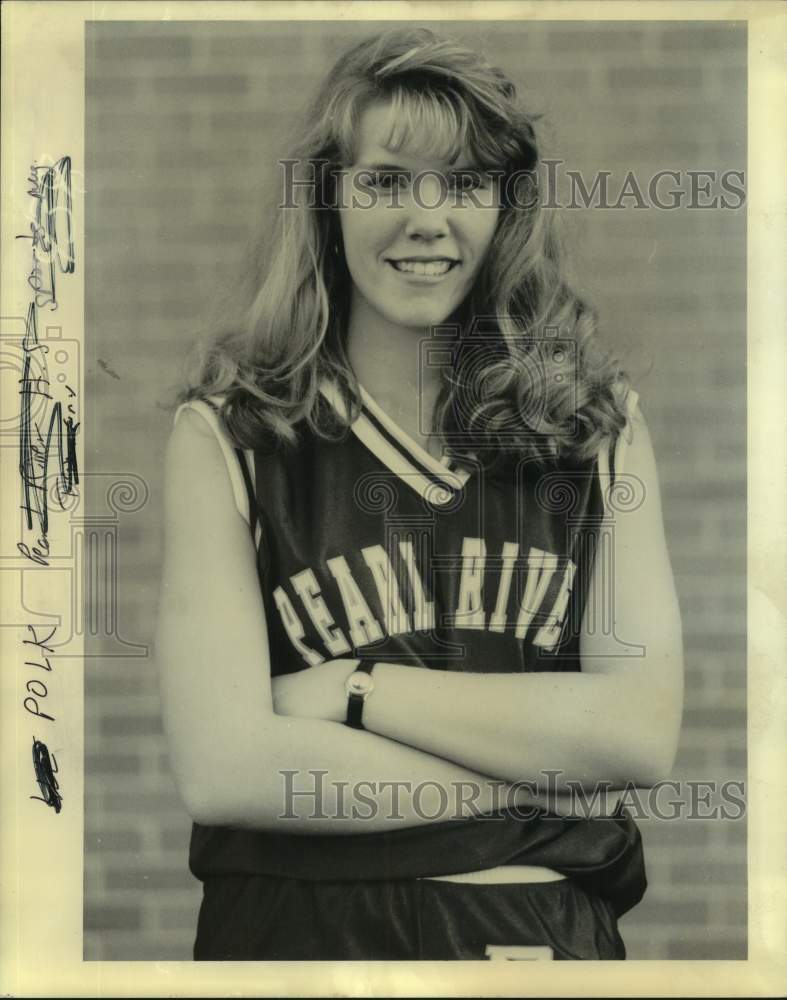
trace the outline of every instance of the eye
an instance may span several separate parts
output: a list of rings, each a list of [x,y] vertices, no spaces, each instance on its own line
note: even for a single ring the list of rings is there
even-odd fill
[[[405,190],[410,180],[409,172],[404,170],[380,169],[378,170],[366,170],[361,172],[361,179],[366,185],[383,191],[396,190]]]
[[[485,174],[478,170],[467,169],[452,172],[448,177],[449,188],[454,191],[463,192],[467,192],[481,189],[486,191],[490,184],[490,178]]]

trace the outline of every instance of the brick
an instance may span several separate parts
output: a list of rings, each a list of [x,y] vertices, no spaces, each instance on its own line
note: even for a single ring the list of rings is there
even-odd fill
[[[223,132],[227,131],[251,133],[255,137],[263,136],[269,128],[281,128],[292,121],[288,116],[283,116],[279,111],[268,108],[256,108],[252,110],[227,110],[211,113],[207,119],[209,127],[212,132]]]
[[[111,754],[102,753],[98,754],[88,754],[85,759],[85,773],[96,776],[125,775],[134,775],[140,773],[140,760],[138,756],[133,754]]]
[[[163,829],[160,834],[159,841],[163,850],[167,851],[178,850],[188,850],[190,835],[190,826],[184,824],[183,828],[172,829],[172,828]]]
[[[718,727],[722,729],[733,726],[745,726],[745,712],[743,708],[724,708],[716,706],[696,708],[687,708],[684,714],[684,724],[693,727]]]
[[[199,95],[206,96],[213,95],[220,97],[230,94],[235,95],[244,94],[248,88],[248,77],[241,75],[219,74],[213,75],[207,74],[195,75],[153,77],[152,82],[154,93],[158,96],[165,96],[169,95],[184,96]]]
[[[744,897],[743,899],[729,899],[725,901],[723,909],[725,920],[729,925],[736,926],[740,928],[746,927],[748,923],[748,905],[747,901]]]
[[[747,882],[747,870],[745,865],[737,865],[733,863],[725,863],[720,873],[726,886],[745,886]],[[698,865],[673,864],[672,869],[673,880],[680,883],[684,882],[692,882],[697,879]]]
[[[141,925],[141,915],[139,907],[103,906],[87,905],[85,909],[84,918],[84,929],[88,931],[111,930],[137,930]]]
[[[613,67],[608,70],[608,76],[610,84],[613,88],[628,88],[639,91],[650,89],[667,88],[673,91],[683,88],[688,89],[699,88],[702,81],[702,72],[700,68],[694,67],[655,67],[641,66],[639,67]]]
[[[582,30],[572,27],[562,27],[551,32],[548,39],[548,50],[555,53],[578,52],[585,58],[603,50],[607,58],[613,61],[619,53],[626,57],[643,49],[645,34],[641,28],[633,28],[625,23],[617,25],[612,22],[604,22],[603,29],[594,24]]]
[[[142,132],[154,137],[160,132],[169,137],[176,133],[185,133],[190,130],[192,123],[192,113],[182,111],[166,112],[161,109],[154,109],[150,112],[142,113],[111,111],[96,112],[88,121],[94,131],[92,135],[96,145],[106,143],[113,133]]]
[[[112,890],[117,889],[122,890],[133,889],[148,892],[163,892],[175,889],[186,889],[193,883],[193,878],[184,866],[184,869],[159,869],[137,870],[112,868],[108,869],[105,880],[107,889]]]
[[[191,144],[187,145],[182,141],[171,144],[163,143],[158,145],[155,155],[155,162],[158,167],[182,173],[186,159],[189,171],[201,171],[221,169],[221,186],[230,186],[234,184],[233,173],[245,171],[245,176],[250,179],[252,166],[256,167],[258,152],[247,136],[239,136],[231,146],[226,140],[221,143],[220,148],[205,148]]]
[[[94,270],[100,281],[111,281],[121,284],[124,280],[135,285],[161,285],[161,273],[160,266],[138,258],[132,255],[123,255],[96,263]],[[167,278],[169,282],[189,281],[196,276],[196,267],[192,262],[173,256],[167,262]],[[125,535],[126,526],[124,523],[122,530]]]
[[[682,483],[678,482],[670,484],[672,495],[679,498],[688,497],[696,501],[713,501],[718,497],[724,499],[744,499],[746,495],[746,483],[742,479],[738,481],[732,480],[700,480]]]
[[[663,833],[664,841],[666,845],[665,850],[667,854],[672,846],[699,848],[704,844],[705,830],[701,823],[684,821],[661,825],[660,829]],[[677,879],[673,877],[673,881],[682,881],[682,879]]]
[[[719,51],[735,52],[745,57],[747,26],[745,22],[726,22],[722,24],[707,21],[682,23],[680,27],[664,28],[661,33],[661,47],[665,50],[689,50],[696,53],[711,52],[716,57]]]
[[[85,837],[85,847],[87,851],[105,852],[114,851],[123,851],[131,853],[140,851],[142,847],[142,839],[139,833],[133,830],[101,830],[87,833]]]
[[[745,816],[738,819],[725,822],[724,827],[724,838],[726,843],[742,846],[746,843],[747,837],[747,822]]]
[[[212,253],[215,244],[220,243],[241,247],[249,236],[249,228],[242,225],[223,225],[219,223],[208,225],[193,224],[184,226],[177,233],[177,239],[187,245],[196,245],[201,253],[204,247],[205,252]],[[172,224],[162,218],[159,233],[159,239],[167,239],[176,235],[174,231],[168,231],[166,227]]]
[[[285,35],[279,32],[267,31],[263,34],[255,31],[251,33],[246,28],[230,36],[213,38],[210,42],[210,53],[216,56],[230,56],[234,61],[255,57],[262,62],[269,60],[274,52],[277,58],[297,58],[303,53],[306,43],[300,31]]]
[[[195,208],[196,194],[192,189],[184,186],[171,188],[160,188],[145,200],[141,197],[144,185],[140,184],[128,187],[105,189],[94,193],[93,202],[95,210],[107,216],[116,213],[121,216],[126,215],[130,210],[141,215],[155,215],[164,209],[173,212],[184,211]]]
[[[702,937],[697,940],[678,940],[670,941],[667,946],[667,958],[674,960],[713,960],[726,961],[745,960],[748,954],[746,941],[738,938],[720,938],[716,930],[709,929],[704,932]]]
[[[745,67],[730,67],[722,68],[721,73],[721,78],[722,86],[726,89],[745,94],[747,90],[748,82],[747,68]]]
[[[105,75],[97,76],[92,76],[87,73],[85,79],[85,95],[86,101],[101,100],[115,100],[119,98],[129,98],[136,92],[136,82],[133,77],[109,77]]]
[[[156,961],[160,962],[175,961],[190,961],[194,958],[192,950],[194,934],[190,934],[190,940],[183,935],[182,940],[172,939],[169,934],[165,939],[160,935],[152,937],[136,933],[133,937],[129,937],[127,932],[113,932],[94,933],[89,937],[85,936],[85,958],[89,961]]]
[[[674,901],[656,902],[651,899],[647,903],[649,919],[655,924],[692,925],[702,925],[707,919],[707,903],[699,898],[695,901]]]
[[[724,762],[726,766],[743,769],[747,767],[748,756],[745,748],[726,747],[724,751]]]
[[[696,647],[709,654],[720,653],[728,653],[732,655],[739,655],[746,652],[746,640],[745,635],[721,635],[709,633],[691,633],[691,645]]]
[[[170,930],[175,929],[194,934],[196,926],[198,911],[198,906],[191,907],[162,907],[158,914],[158,918],[159,926],[164,930]]]
[[[119,794],[112,792],[105,792],[101,797],[101,805],[108,815],[120,814],[158,817],[187,816],[173,787],[172,790],[156,792],[144,792],[134,791],[123,794]],[[161,787],[166,787],[162,778]]]
[[[89,698],[104,695],[129,695],[140,694],[149,687],[149,680],[140,674],[129,673],[124,675],[111,674],[105,671],[106,663],[102,663],[88,664],[85,671],[85,693]]]
[[[101,719],[101,731],[104,736],[147,736],[160,735],[162,731],[160,715],[146,715],[140,716],[124,715],[112,715]]]
[[[191,40],[186,36],[169,35],[163,32],[154,34],[138,36],[123,34],[119,34],[114,37],[94,38],[88,48],[87,64],[91,65],[94,55],[99,59],[117,63],[126,60],[157,60],[184,59],[190,55],[192,50]]]

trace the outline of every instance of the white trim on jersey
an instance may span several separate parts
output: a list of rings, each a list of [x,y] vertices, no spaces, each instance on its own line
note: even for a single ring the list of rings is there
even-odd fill
[[[397,444],[386,438],[363,411],[351,426],[353,433],[379,460],[430,503],[440,505],[448,503],[453,499],[453,492],[461,491],[470,476],[468,471],[452,471],[444,462],[433,457],[394,422],[373,399],[363,387],[359,386],[363,405]],[[320,390],[343,420],[348,418],[343,398],[337,387],[326,379],[321,383]],[[410,459],[418,463],[435,478],[428,478]]]
[[[175,413],[173,423],[177,423],[178,418],[185,408],[191,409],[200,414],[213,432],[220,446],[228,472],[236,508],[247,525],[251,525],[251,514],[249,506],[249,497],[235,448],[221,425],[216,413],[204,400],[189,400],[178,407]],[[255,467],[253,450],[245,450],[244,454],[247,461],[252,484],[255,484]],[[255,530],[255,545],[259,547],[261,536],[261,527],[258,520]],[[211,397],[219,406],[221,397]]]
[[[616,479],[624,472],[625,458],[632,430],[631,421],[637,409],[639,396],[635,390],[629,388],[625,401],[625,407],[628,414],[628,420],[623,430],[615,443],[614,456],[614,475]],[[613,480],[609,460],[609,445],[605,443],[599,451],[598,458],[598,464],[599,476],[603,497],[605,513],[610,514],[610,491],[613,485]]]
[[[398,441],[414,455],[423,465],[455,490],[462,489],[470,475],[467,471],[452,471],[446,466],[450,460],[446,455],[441,459],[435,458],[408,434],[392,419],[363,387],[359,385],[362,399],[369,410]]]

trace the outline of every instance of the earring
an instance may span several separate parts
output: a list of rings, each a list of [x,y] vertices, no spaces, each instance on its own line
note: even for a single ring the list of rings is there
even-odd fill
[[[333,247],[333,249],[334,255],[338,256],[339,254],[339,246],[337,242],[334,242]]]

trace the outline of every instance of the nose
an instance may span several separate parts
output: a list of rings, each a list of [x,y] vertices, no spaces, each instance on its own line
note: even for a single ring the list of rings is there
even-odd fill
[[[444,182],[438,175],[427,172],[416,176],[409,194],[406,207],[407,217],[405,224],[405,235],[411,238],[427,240],[438,239],[448,234],[448,200]]]

